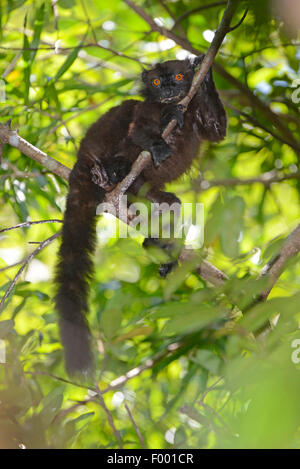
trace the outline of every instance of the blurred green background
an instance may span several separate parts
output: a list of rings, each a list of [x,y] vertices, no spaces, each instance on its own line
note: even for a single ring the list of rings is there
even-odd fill
[[[6,363],[0,364],[0,448],[117,448],[121,446],[107,417],[109,411],[125,448],[287,448],[300,448],[300,370],[298,362],[300,304],[300,269],[296,257],[289,262],[266,302],[253,306],[253,297],[262,287],[256,280],[263,266],[278,252],[283,240],[299,223],[299,67],[300,51],[295,32],[269,1],[258,1],[240,1],[234,20],[236,25],[248,7],[245,21],[226,37],[216,59],[215,81],[228,113],[228,136],[221,144],[203,144],[198,160],[188,174],[168,187],[185,202],[203,202],[205,213],[205,242],[201,254],[230,277],[224,286],[215,287],[185,266],[164,280],[158,276],[158,260],[143,249],[142,238],[115,239],[109,237],[110,220],[104,217],[98,224],[99,243],[95,258],[96,274],[93,280],[89,321],[92,329],[97,360],[97,380],[105,401],[106,411],[93,383],[70,382],[64,370],[53,302],[53,272],[59,240],[52,242],[27,263],[0,312],[0,338],[6,350]],[[69,167],[73,166],[80,141],[89,125],[110,108],[128,98],[140,98],[140,74],[143,68],[159,61],[187,57],[194,51],[205,52],[221,19],[226,2],[186,0],[136,1],[158,25],[173,33],[168,35],[155,31],[122,0],[51,0],[42,1],[6,0],[0,2],[0,83],[6,99],[0,103],[0,117],[2,124],[12,118],[12,126],[25,139]],[[27,221],[62,219],[68,184],[10,146],[5,144],[0,171],[0,230]],[[0,289],[5,293],[29,254],[43,241],[60,230],[62,224],[51,222],[0,232]],[[261,332],[267,319],[272,322],[272,330]],[[268,176],[283,179],[279,182],[268,183]]]

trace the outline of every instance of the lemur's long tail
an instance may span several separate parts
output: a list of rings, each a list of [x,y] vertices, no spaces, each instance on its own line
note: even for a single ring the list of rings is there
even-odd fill
[[[78,160],[71,173],[69,181],[70,185],[62,233],[62,242],[59,252],[59,258],[55,279],[57,287],[55,302],[59,317],[59,323],[61,338],[64,349],[66,370],[69,374],[89,372],[93,367],[93,356],[90,343],[91,336],[86,317],[88,305],[89,281],[93,273],[93,263],[91,257],[94,251],[96,235],[96,212],[97,204],[104,200],[105,192],[92,182],[90,171],[86,163]]]

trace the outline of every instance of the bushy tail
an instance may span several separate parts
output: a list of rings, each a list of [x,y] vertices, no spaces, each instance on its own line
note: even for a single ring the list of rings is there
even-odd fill
[[[69,182],[70,186],[67,202],[62,235],[62,242],[59,252],[59,259],[56,272],[56,280],[57,290],[55,298],[56,308],[58,312],[61,338],[64,349],[66,370],[69,374],[90,372],[93,367],[93,357],[90,344],[91,337],[86,318],[88,307],[89,281],[93,272],[93,263],[91,257],[94,251],[96,235],[96,207],[104,198],[105,192],[91,182],[90,170],[78,160],[71,173]]]

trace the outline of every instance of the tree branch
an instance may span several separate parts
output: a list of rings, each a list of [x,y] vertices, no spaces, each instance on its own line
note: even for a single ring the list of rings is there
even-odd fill
[[[280,132],[287,142],[294,150],[297,154],[300,161],[300,143],[295,139],[293,134],[278,115],[270,109],[271,108],[252,92],[246,85],[230,74],[219,63],[214,62],[213,67],[217,73],[239,90],[242,94],[248,98],[252,106],[257,108]],[[196,55],[199,55],[200,51],[192,46],[188,40],[177,35],[172,31],[168,30],[168,29],[158,25],[146,12],[129,0],[124,0],[136,13],[148,23],[152,31],[155,31],[169,38],[186,50]]]
[[[184,111],[195,94],[209,69],[212,65],[214,58],[218,51],[226,34],[230,31],[230,24],[237,5],[237,0],[229,0],[223,16],[220,25],[199,69],[195,75],[192,86],[189,93],[181,103]],[[16,131],[11,130],[10,123],[4,124],[0,124],[0,140],[4,143],[8,143],[17,148],[26,155],[43,165],[52,172],[63,178],[68,179],[70,173],[70,169],[53,159],[43,152],[19,136]],[[151,154],[146,151],[142,151],[138,158],[134,163],[130,172],[126,178],[111,192],[107,194],[107,201],[117,207],[121,196],[126,192],[129,187],[148,163],[151,159]],[[188,42],[178,37],[171,32],[157,25],[153,19],[139,7],[129,0],[124,0],[127,5],[131,8],[149,24],[154,31],[158,31],[168,37],[170,37],[185,48],[194,53],[197,53]],[[269,275],[273,282],[267,294],[265,294],[266,297],[279,275],[280,270],[285,262],[283,259],[292,257],[294,252],[298,252],[297,244],[293,241],[292,248],[289,241],[285,250],[268,270],[267,265],[261,275]],[[198,273],[206,280],[217,286],[223,284],[227,279],[226,275],[207,261],[205,259],[198,268]],[[58,237],[60,233],[57,234],[40,244],[38,248],[27,258],[1,301],[0,306],[1,307],[15,284],[17,279],[31,258],[51,241],[53,237]],[[292,175],[280,176],[273,176],[264,178],[264,174],[259,180],[251,180],[239,181],[238,183],[243,184],[255,182],[261,182],[268,185],[272,182],[279,182],[285,179],[299,178],[296,173]],[[173,120],[165,130],[162,138],[166,138],[172,131],[176,125],[176,120]],[[257,100],[267,113],[271,113],[273,117],[276,116],[268,107],[257,98],[246,88],[247,94],[249,93]],[[237,181],[229,180],[225,180],[224,185],[234,185]],[[187,257],[187,253],[184,249],[180,257],[184,261]],[[227,78],[235,80],[225,70],[224,72]],[[211,185],[220,185],[220,182],[216,181]]]
[[[40,150],[32,145],[21,137],[16,136],[24,142],[22,152],[27,156],[37,161],[42,165],[46,166],[50,171],[67,180],[71,171],[70,169],[62,165]],[[5,294],[0,303],[0,308],[2,307],[21,274],[26,266],[39,251],[48,244],[48,240],[44,240],[39,246],[30,256],[26,258]],[[198,273],[206,280],[212,283],[217,282],[220,277],[219,270],[207,261],[202,261],[205,266],[199,266]],[[125,193],[128,187],[131,185],[137,176],[142,171],[143,163],[143,159],[135,161],[129,174],[126,178],[127,182],[123,189]],[[39,223],[62,222],[61,220],[41,220],[43,221],[31,222],[25,222],[12,227],[9,227],[1,230],[0,233],[27,226]],[[0,139],[5,135],[5,140],[11,145],[20,148],[16,145],[13,145],[8,139],[10,132],[10,125],[0,123]],[[54,162],[63,167],[63,171],[55,171],[45,164],[46,159],[41,160],[39,156],[41,154],[45,155],[50,162],[50,167],[53,161]],[[116,193],[115,200],[111,198],[110,201],[116,207],[121,193]],[[128,223],[126,212],[123,217],[119,216],[123,220]],[[61,231],[54,236],[56,237],[60,236]],[[214,281],[214,271],[216,275],[216,279]],[[149,152],[145,152],[146,156]],[[226,278],[225,274],[222,274]]]
[[[258,278],[268,278],[268,286],[261,295],[261,300],[266,300],[270,292],[283,271],[288,261],[293,257],[297,255],[300,251],[300,223],[295,230],[287,237],[284,243],[277,256],[267,264],[262,270]]]
[[[229,31],[232,18],[237,7],[237,0],[229,0],[220,24],[216,32],[213,40],[199,68],[194,77],[189,93],[179,104],[181,104],[183,112],[185,112],[190,102],[194,96],[209,70],[226,34]],[[107,195],[106,200],[111,203],[116,207],[121,195],[123,195],[142,170],[148,165],[151,160],[151,154],[147,151],[142,151],[134,163],[131,171],[115,189]],[[156,28],[157,26],[154,20],[150,17],[138,6],[130,0],[124,0],[127,5],[148,22],[149,22],[152,27]],[[176,119],[173,119],[166,128],[161,136],[165,139],[171,134],[177,123]]]
[[[50,171],[55,174],[65,179],[68,179],[70,173],[70,169],[65,166],[49,156],[48,155],[19,136],[16,130],[11,130],[11,122],[9,121],[4,124],[0,123],[0,141],[4,144],[8,143],[10,145],[16,148],[27,156],[44,166]]]
[[[227,275],[219,269],[212,264],[206,260],[203,260],[200,265],[195,268],[196,273],[204,279],[213,285],[217,287],[223,285],[228,279]],[[180,254],[179,259],[181,262],[185,262],[189,260],[193,257],[193,253],[191,250],[183,249]]]

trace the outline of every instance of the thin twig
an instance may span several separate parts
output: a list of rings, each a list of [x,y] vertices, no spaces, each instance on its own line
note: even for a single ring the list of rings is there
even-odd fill
[[[241,179],[235,178],[229,178],[210,180],[206,180],[200,177],[191,183],[195,190],[199,189],[203,191],[207,190],[213,187],[223,186],[224,187],[230,187],[246,185],[251,185],[257,183],[263,184],[265,187],[269,187],[273,183],[277,183],[282,182],[288,180],[300,180],[300,171],[298,172],[286,174],[278,174],[278,170],[273,170],[256,177],[250,178]]]
[[[72,385],[76,387],[83,388],[93,392],[94,393],[96,393],[96,391],[93,387],[86,385],[83,383],[78,383],[64,378],[53,374],[48,372],[38,371],[24,371],[25,376],[26,375],[37,376],[46,376],[57,381]]]
[[[85,399],[87,400],[77,401],[76,403],[69,407],[61,410],[56,414],[52,422],[53,423],[57,422],[59,419],[64,418],[70,413],[73,412],[79,408],[77,407],[80,407],[85,406],[85,405],[90,403],[92,401],[89,399]]]
[[[6,160],[4,164],[3,163],[3,168],[5,171],[5,173],[0,175],[1,178],[22,178],[26,178],[24,179],[30,178],[39,177],[43,170],[39,172],[20,171],[15,165],[10,162]],[[7,170],[9,170],[12,172],[7,172]]]
[[[197,404],[201,405],[203,404],[205,399],[210,392],[210,391],[214,390],[217,385],[225,378],[221,377],[220,377],[210,386],[206,388],[206,389],[203,393],[200,400],[196,402],[198,403]]]
[[[103,398],[102,393],[99,388],[97,382],[95,382],[95,386],[100,405],[102,407],[106,414],[110,425],[113,430],[114,433],[116,438],[120,445],[121,450],[123,447],[122,439],[121,438],[120,434],[116,428],[114,422],[113,417],[111,413],[107,407]]]
[[[93,37],[96,44],[98,42],[96,34],[89,16],[87,10],[84,0],[80,0],[81,5],[87,20],[88,25],[90,28],[92,32]]]
[[[51,0],[51,4],[53,12],[54,20],[54,27],[57,31],[58,29],[58,10],[57,6],[58,0]]]
[[[14,68],[17,62],[22,56],[22,51],[19,51],[15,56],[11,62],[2,74],[2,78],[6,78],[11,72]]]
[[[85,113],[98,108],[105,104],[114,98],[114,96],[109,96],[109,97],[102,101],[98,103],[80,110],[76,112],[72,112],[71,116],[63,120],[62,120],[56,125],[50,129],[49,130],[48,135],[49,135],[56,132],[61,126],[65,125],[72,120]]]
[[[3,272],[10,269],[15,267],[23,263],[25,261],[23,260],[16,262],[13,264],[7,266],[0,269],[0,272]]]
[[[125,385],[125,383],[141,374],[145,371],[152,368],[155,364],[159,362],[163,359],[177,352],[179,348],[184,344],[177,342],[171,344],[162,352],[158,353],[154,358],[148,359],[145,363],[134,368],[130,370],[126,373],[113,380],[105,389],[101,391],[103,394],[120,388]]]
[[[178,24],[177,19],[171,10],[166,3],[162,0],[158,0],[161,5],[172,19],[174,22],[174,28],[176,23],[178,25],[180,29],[180,33],[185,37],[186,37],[186,34],[184,29],[181,24]]]
[[[126,59],[134,61],[138,63],[141,63],[139,59],[134,57],[129,56],[121,52],[111,49],[113,48],[103,46],[97,42],[93,42],[85,44],[81,44],[78,46],[59,48],[56,46],[50,46],[28,47],[18,47],[0,46],[0,49],[4,50],[17,51],[52,51],[50,50],[67,52],[73,50],[80,47],[80,49],[91,48],[96,47],[94,48],[99,48],[112,53],[114,55]]]
[[[141,446],[143,449],[145,448],[144,439],[136,423],[130,410],[128,405],[127,405],[126,401],[124,401],[124,405],[130,419],[134,427],[140,442]]]
[[[244,59],[254,54],[259,53],[268,49],[278,49],[282,47],[284,48],[287,47],[299,47],[300,45],[300,43],[295,41],[296,42],[281,43],[277,44],[273,44],[261,47],[262,48],[252,50],[252,51],[247,53],[240,57],[238,57]]]
[[[29,221],[21,223],[20,223],[14,226],[6,228],[0,230],[0,234],[1,233],[16,229],[37,224],[50,223],[63,223],[63,220],[55,219],[50,219],[48,220]]]
[[[231,109],[235,112],[244,117],[245,117],[246,121],[250,122],[257,127],[261,128],[263,130],[271,135],[275,138],[282,143],[292,147],[296,152],[298,151],[298,147],[294,144],[287,140],[286,138],[282,137],[275,132],[271,129],[267,127],[263,124],[258,121],[257,118],[245,112],[238,109],[230,103],[224,100],[223,102],[225,106]]]
[[[230,32],[231,32],[238,28],[243,22],[246,17],[249,10],[247,9],[246,9],[240,21],[234,26],[230,28]]]
[[[45,240],[41,243],[39,245],[25,260],[21,267],[18,271],[5,293],[0,302],[0,311],[2,308],[6,300],[13,289],[18,279],[24,270],[27,265],[42,249],[46,247],[53,241],[60,236],[61,232],[58,232],[53,235]]]
[[[221,6],[225,6],[227,2],[225,1],[217,1],[219,2],[214,2],[203,6],[197,7],[188,11],[187,11],[181,15],[177,18],[174,25],[172,29],[175,29],[176,26],[185,19],[189,16],[193,14],[197,13],[201,11],[216,7]]]

